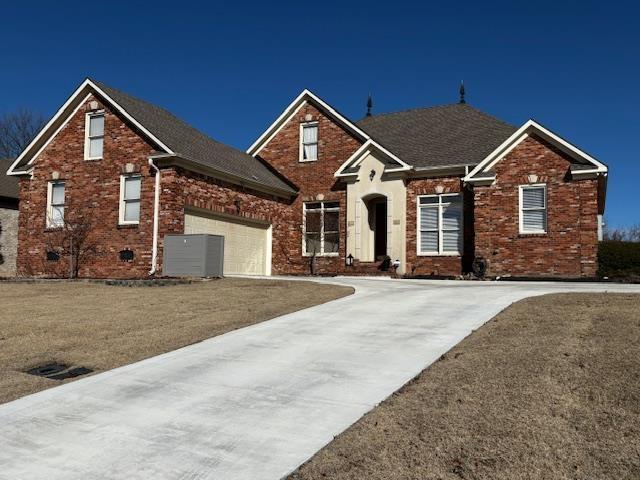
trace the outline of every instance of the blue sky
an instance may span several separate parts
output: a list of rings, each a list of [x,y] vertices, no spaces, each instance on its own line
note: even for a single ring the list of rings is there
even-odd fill
[[[354,120],[364,115],[367,93],[372,91],[376,113],[455,102],[459,81],[464,79],[470,104],[517,126],[532,117],[611,166],[606,216],[611,226],[640,223],[640,203],[635,196],[640,128],[637,113],[640,106],[640,8],[632,2],[567,1],[563,2],[426,2],[206,2],[69,2],[5,2],[1,9],[3,38],[0,49],[0,114],[25,106],[49,117],[87,75],[160,105],[219,140],[244,150],[303,88],[309,88]]]

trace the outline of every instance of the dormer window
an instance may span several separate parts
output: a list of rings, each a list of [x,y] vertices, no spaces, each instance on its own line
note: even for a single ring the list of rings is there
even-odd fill
[[[102,159],[103,155],[104,127],[104,112],[93,112],[86,115],[85,138],[85,160],[95,160]]]
[[[309,122],[307,123],[302,123],[300,133],[300,162],[315,161],[318,159],[318,122]]]

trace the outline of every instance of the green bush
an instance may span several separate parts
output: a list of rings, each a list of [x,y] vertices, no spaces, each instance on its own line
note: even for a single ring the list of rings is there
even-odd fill
[[[614,241],[604,241],[599,243],[598,258],[599,267],[598,272],[599,277],[607,277],[615,279],[640,280],[640,243],[636,242]]]

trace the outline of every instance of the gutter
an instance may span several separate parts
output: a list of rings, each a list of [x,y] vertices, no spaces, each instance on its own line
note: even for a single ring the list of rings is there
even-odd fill
[[[155,159],[162,156],[156,156],[154,157],[149,157],[148,160],[149,166],[154,169],[156,173],[155,178],[154,206],[153,225],[152,255],[151,264],[151,268],[148,274],[151,276],[155,274],[157,270],[158,239],[159,221],[160,195],[161,174],[159,168],[154,163]]]

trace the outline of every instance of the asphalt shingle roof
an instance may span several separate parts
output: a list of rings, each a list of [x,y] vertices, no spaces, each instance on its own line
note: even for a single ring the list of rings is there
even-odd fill
[[[426,167],[464,165],[476,165],[515,132],[516,128],[466,104],[451,104],[446,105],[371,116],[358,121],[357,125],[378,142],[405,162],[415,167]]]
[[[177,154],[196,163],[269,187],[294,193],[294,189],[260,160],[239,150],[214,140],[208,136],[176,117],[165,109],[139,99],[99,82],[91,80],[102,90],[158,139]]]
[[[0,159],[0,197],[11,198],[17,199],[19,191],[18,184],[19,181],[17,177],[5,175],[7,171],[15,159],[6,158],[8,159]]]

